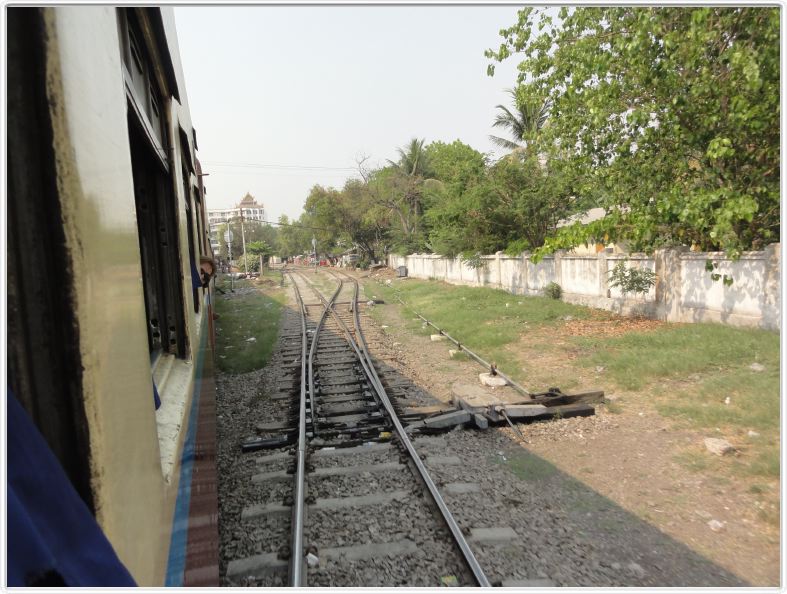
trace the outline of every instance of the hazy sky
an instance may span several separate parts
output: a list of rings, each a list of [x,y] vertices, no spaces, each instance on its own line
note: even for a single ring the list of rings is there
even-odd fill
[[[175,7],[175,15],[188,99],[199,145],[198,155],[206,173],[207,201],[209,209],[234,205],[247,191],[265,204],[270,221],[282,214],[297,218],[310,188],[315,184],[339,187],[354,173],[356,157],[367,154],[372,164],[383,164],[414,137],[450,142],[458,139],[485,153],[495,150],[489,139],[496,104],[511,102],[504,90],[515,85],[517,60],[513,57],[498,66],[494,78],[487,77],[484,49],[500,45],[498,30],[516,23],[516,6],[376,7],[258,7]]]

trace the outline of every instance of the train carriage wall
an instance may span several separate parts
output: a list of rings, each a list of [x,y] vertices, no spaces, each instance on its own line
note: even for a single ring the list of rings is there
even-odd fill
[[[75,413],[67,420],[50,419],[38,399],[54,397],[35,390],[35,367],[47,364],[23,353],[34,339],[35,303],[24,305],[24,286],[32,286],[23,236],[29,229],[17,228],[9,239],[9,259],[15,258],[9,280],[9,308],[9,329],[9,384],[15,388],[61,459],[82,456],[70,469],[76,484],[81,467],[86,480],[81,492],[118,554],[140,585],[164,584],[180,471],[180,458],[201,357],[206,356],[204,335],[208,330],[204,290],[192,290],[192,260],[211,248],[190,229],[207,230],[204,213],[186,193],[201,187],[193,132],[178,54],[172,9],[118,9],[106,6],[63,6],[54,8],[9,8],[9,80],[29,82],[32,96],[40,85],[42,109],[32,115],[18,102],[9,97],[9,150],[40,142],[51,170],[36,171],[36,163],[9,156],[9,225],[26,223],[22,201],[36,198],[30,175],[51,181],[53,202],[49,217],[59,220],[56,275],[63,273],[63,317],[74,358],[63,366],[63,384],[72,385]],[[170,187],[166,189],[177,220],[177,266],[166,281],[176,288],[182,320],[180,352],[151,352],[140,240],[138,230],[129,124],[134,107],[124,72],[123,35],[124,15],[139,23],[140,42],[148,56],[151,82],[162,89],[162,104],[155,107],[161,126]],[[73,447],[58,445],[50,426],[59,422],[76,424]],[[46,122],[46,133],[35,138],[25,138],[26,117]],[[162,408],[154,409],[152,377],[158,377]],[[31,63],[28,51],[41,54],[38,65]]]

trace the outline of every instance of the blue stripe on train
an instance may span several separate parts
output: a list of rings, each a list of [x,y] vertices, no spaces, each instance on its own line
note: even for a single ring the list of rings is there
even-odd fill
[[[184,442],[178,491],[172,526],[172,530],[165,581],[165,587],[182,587],[184,579],[188,530],[188,519],[190,503],[192,473],[200,396],[202,373],[208,331],[207,308],[203,308],[203,314],[201,324],[202,329],[195,370],[195,378],[191,409],[189,415],[187,435]]]

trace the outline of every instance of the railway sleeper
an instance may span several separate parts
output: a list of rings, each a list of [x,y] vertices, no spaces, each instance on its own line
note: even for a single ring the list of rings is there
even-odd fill
[[[353,406],[318,406],[316,413],[318,418],[325,417],[335,417],[343,415],[356,414],[376,413],[380,412],[380,407],[376,402],[360,401],[363,403]]]
[[[370,543],[338,547],[328,547],[321,549],[317,549],[318,555],[321,559],[332,560],[362,561],[383,556],[400,556],[417,554],[419,549],[415,540],[403,539],[398,541],[377,543]],[[265,553],[242,559],[231,561],[227,569],[227,577],[232,580],[239,580],[249,577],[266,577],[277,573],[281,574],[286,573],[288,566],[288,560],[280,559],[278,553]]]

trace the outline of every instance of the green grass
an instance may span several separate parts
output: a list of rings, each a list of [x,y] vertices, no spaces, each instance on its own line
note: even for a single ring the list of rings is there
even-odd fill
[[[755,430],[759,432],[766,432],[778,427],[779,411],[778,364],[773,371],[755,372],[747,368],[736,369],[731,364],[731,368],[705,377],[695,386],[688,389],[678,390],[672,394],[660,394],[656,396],[656,408],[663,415],[682,420],[695,427],[712,428],[724,426],[732,426],[739,427],[743,430]],[[726,397],[730,397],[730,404],[725,404]]]
[[[397,294],[407,303],[409,310],[404,313],[409,330],[422,335],[428,335],[437,332],[433,327],[423,328],[420,320],[410,320],[414,315],[411,310],[418,312],[479,355],[489,361],[493,361],[516,380],[524,380],[524,375],[516,354],[505,348],[519,341],[521,335],[529,329],[538,326],[553,324],[568,316],[577,319],[590,317],[591,313],[589,309],[542,297],[516,296],[501,290],[487,288],[456,286],[434,281],[422,281],[409,279],[405,282],[397,282],[395,287],[366,283],[366,296],[376,295],[381,296],[389,303],[398,303],[396,299]]]
[[[638,390],[657,379],[668,378],[682,378],[694,373],[712,373],[719,370],[732,369],[745,370],[747,376],[752,375],[747,368],[753,362],[764,364],[770,373],[764,372],[778,392],[779,334],[762,330],[734,328],[717,324],[699,324],[668,325],[661,329],[648,332],[633,332],[617,338],[583,338],[575,340],[586,356],[579,362],[587,366],[604,366],[606,377],[614,379],[617,384],[625,389]]]
[[[227,292],[229,300],[218,294],[215,300],[215,308],[220,317],[216,322],[217,332],[216,340],[217,364],[220,371],[233,374],[244,373],[265,367],[275,347],[278,334],[278,327],[285,301],[285,294],[279,290],[273,290],[266,294],[260,292],[236,295]],[[236,288],[254,286],[251,281],[240,281],[235,284]],[[257,339],[251,342],[246,339],[253,338]],[[228,291],[228,282],[226,287],[221,287]]]
[[[646,395],[661,415],[691,429],[704,432],[719,430],[744,450],[736,459],[709,460],[706,451],[685,453],[682,464],[695,470],[715,473],[727,470],[740,477],[779,477],[779,334],[769,331],[729,327],[719,324],[669,324],[647,331],[632,331],[617,337],[560,336],[561,347],[543,339],[537,343],[528,341],[528,328],[560,328],[563,318],[586,319],[593,315],[593,310],[545,298],[516,296],[500,290],[454,286],[439,282],[408,279],[382,287],[375,283],[366,284],[367,295],[381,295],[390,303],[395,303],[395,288],[407,304],[488,360],[494,360],[501,369],[526,385],[543,375],[544,369],[531,368],[527,355],[547,351],[574,356],[572,368],[560,367],[560,388],[569,389],[588,381],[588,372],[603,366],[603,372],[595,376],[605,390],[621,389]],[[426,335],[434,332],[433,328],[423,328],[410,311],[405,311],[406,328],[416,333]],[[612,402],[606,404],[609,412],[622,414],[626,408]],[[764,371],[753,371],[749,367],[754,361],[764,366]],[[747,436],[750,429],[760,433],[759,437]],[[530,370],[531,378],[527,377],[522,367]]]

